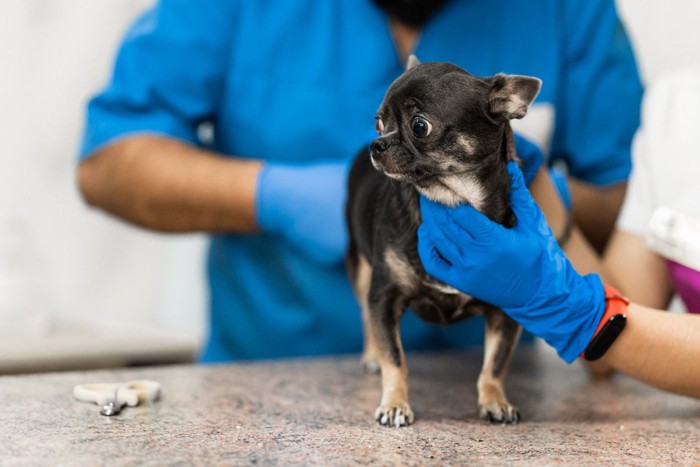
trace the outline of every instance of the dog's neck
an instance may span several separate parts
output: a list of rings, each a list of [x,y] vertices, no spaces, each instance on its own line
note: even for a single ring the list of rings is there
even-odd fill
[[[483,183],[469,171],[466,171],[441,177],[433,183],[425,187],[419,187],[418,190],[429,199],[451,207],[454,207],[460,204],[470,204],[480,211],[482,210],[486,200],[487,192]]]
[[[504,125],[499,145],[478,166],[473,169],[440,177],[429,184],[416,187],[420,192],[431,200],[453,207],[459,204],[470,204],[494,220],[501,221],[502,213],[508,204],[509,186],[506,168],[506,162],[510,160],[516,160],[512,131],[509,125]]]

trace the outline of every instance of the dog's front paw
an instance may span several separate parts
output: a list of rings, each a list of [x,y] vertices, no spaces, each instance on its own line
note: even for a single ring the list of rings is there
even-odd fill
[[[390,427],[398,427],[410,425],[414,420],[414,415],[408,403],[400,406],[390,407],[380,405],[375,412],[375,419],[382,425]]]
[[[479,405],[479,413],[480,417],[492,423],[500,423],[505,424],[518,423],[520,419],[519,410],[506,402],[492,401],[488,403]]]

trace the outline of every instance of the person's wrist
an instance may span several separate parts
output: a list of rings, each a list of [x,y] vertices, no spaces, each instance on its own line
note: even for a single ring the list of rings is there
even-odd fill
[[[291,215],[289,211],[295,209],[295,205],[289,196],[288,183],[296,179],[295,172],[299,169],[293,166],[264,162],[258,174],[255,203],[256,221],[260,229],[267,232],[280,232],[290,220]]]
[[[612,345],[617,338],[624,329],[626,325],[627,316],[630,300],[613,287],[608,285],[604,285],[605,297],[605,308],[603,314],[591,339],[585,350],[581,353],[580,357],[590,361],[596,360],[602,357]]]
[[[532,295],[533,299],[518,307],[503,308],[505,312],[521,323],[525,329],[542,338],[557,351],[561,358],[569,364],[577,359],[590,343],[605,310],[605,294],[602,282],[596,274],[582,276],[578,275],[571,265],[567,263],[565,282],[551,281],[542,281],[542,287],[548,289],[538,291]]]

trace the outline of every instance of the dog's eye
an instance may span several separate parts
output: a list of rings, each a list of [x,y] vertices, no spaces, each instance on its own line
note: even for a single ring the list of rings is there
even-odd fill
[[[375,120],[375,129],[380,135],[383,134],[384,130],[384,125],[382,120],[380,117],[376,117]]]
[[[421,138],[427,137],[431,133],[432,129],[432,125],[425,119],[421,117],[415,117],[412,122],[412,130],[415,136]]]

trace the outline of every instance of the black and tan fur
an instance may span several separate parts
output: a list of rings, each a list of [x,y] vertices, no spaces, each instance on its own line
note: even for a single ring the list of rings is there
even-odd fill
[[[523,117],[541,87],[537,78],[501,74],[487,78],[474,77],[457,66],[446,63],[415,63],[391,85],[378,112],[378,131],[382,135],[371,143],[371,150],[358,155],[350,172],[347,214],[350,236],[346,266],[362,309],[365,339],[363,362],[367,369],[381,372],[383,395],[374,417],[384,426],[401,426],[413,423],[414,416],[408,400],[408,371],[400,337],[399,320],[408,307],[425,321],[445,325],[481,314],[485,316],[486,326],[484,361],[478,382],[480,416],[495,422],[518,422],[520,413],[507,400],[504,390],[504,379],[511,356],[519,338],[521,328],[497,308],[461,293],[427,275],[417,254],[417,230],[420,224],[419,193],[447,205],[470,203],[493,220],[506,226],[512,226],[516,220],[509,206],[509,179],[505,162],[517,159],[509,119]]]

